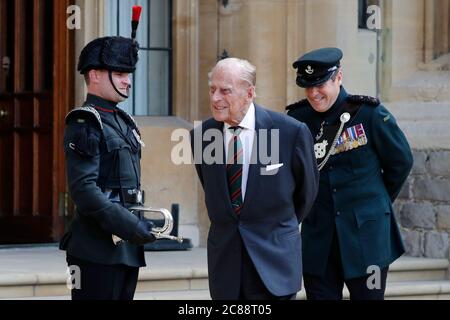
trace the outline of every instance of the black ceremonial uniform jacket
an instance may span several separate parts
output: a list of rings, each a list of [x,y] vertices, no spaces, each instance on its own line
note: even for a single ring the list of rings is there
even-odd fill
[[[75,216],[68,231],[61,240],[60,249],[66,250],[68,254],[91,262],[110,265],[117,264],[122,264],[135,267],[145,266],[144,252],[142,246],[133,245],[127,241],[115,245],[112,239],[113,234],[125,240],[132,239],[139,218],[125,208],[130,206],[122,195],[140,188],[140,171],[141,143],[138,129],[132,117],[112,103],[94,95],[88,95],[85,103],[82,108],[76,108],[67,115],[64,142],[67,176],[70,195],[76,206]]]
[[[317,113],[306,99],[287,107],[289,115],[307,124],[316,142],[320,143],[320,128],[324,127],[324,136],[330,127],[338,128],[340,117],[344,112],[350,112],[351,119],[346,123],[334,153],[320,172],[320,181],[319,192],[310,214],[302,223],[303,263],[304,273],[321,276],[324,274],[327,261],[335,231],[338,240],[345,279],[367,276],[367,268],[371,266],[386,267],[405,252],[393,212],[392,203],[396,198],[411,169],[413,161],[411,150],[407,141],[392,115],[375,98],[348,95],[342,86],[341,91],[334,105],[326,113]],[[330,130],[334,133],[327,139],[330,146],[338,130]]]

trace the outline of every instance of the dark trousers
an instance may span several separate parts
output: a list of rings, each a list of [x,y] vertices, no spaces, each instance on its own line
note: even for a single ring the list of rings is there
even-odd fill
[[[286,296],[276,296],[271,293],[266,287],[259,275],[244,245],[241,241],[242,255],[241,280],[241,284],[240,295],[239,300],[292,300],[296,298],[296,293],[291,294]]]
[[[139,268],[122,265],[105,265],[93,263],[68,255],[66,260],[69,266],[74,266],[78,267],[80,272],[79,277],[80,283],[79,290],[75,286],[71,291],[72,300],[133,300],[138,278]],[[75,279],[74,275],[72,278]]]
[[[341,258],[338,240],[335,231],[334,233],[332,247],[328,259],[325,273],[323,277],[307,274],[303,275],[306,294],[308,300],[342,300],[342,293],[345,283],[350,293],[350,300],[384,300],[384,296],[386,285],[386,280],[388,271],[388,267],[381,269],[380,278],[380,285],[379,289],[369,289],[367,282],[368,278],[373,274],[357,278],[349,279],[344,279],[344,275]]]

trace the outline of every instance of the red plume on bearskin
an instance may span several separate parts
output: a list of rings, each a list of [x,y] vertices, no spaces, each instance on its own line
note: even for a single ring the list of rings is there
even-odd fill
[[[132,28],[132,32],[131,37],[134,41],[136,37],[136,32],[138,27],[141,14],[142,10],[142,7],[140,6],[133,6],[132,11],[132,23],[131,21]]]
[[[136,21],[139,22],[142,10],[142,7],[140,6],[133,6],[132,11],[133,12],[132,17],[132,21]]]

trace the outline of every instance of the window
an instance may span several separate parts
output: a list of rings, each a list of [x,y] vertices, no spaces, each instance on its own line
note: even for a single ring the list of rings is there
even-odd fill
[[[131,37],[131,23],[132,5],[142,5],[142,12],[141,19],[137,33],[137,40],[140,44],[139,59],[136,71],[133,75],[132,82],[132,91],[129,99],[121,104],[122,109],[136,116],[166,116],[171,114],[172,96],[171,88],[172,76],[172,34],[171,24],[172,10],[172,0],[105,0],[105,15],[106,35]]]

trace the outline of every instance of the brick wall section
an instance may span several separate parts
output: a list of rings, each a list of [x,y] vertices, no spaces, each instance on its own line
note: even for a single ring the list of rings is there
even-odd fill
[[[419,257],[440,258],[450,258],[449,246],[450,224],[450,151],[438,150],[414,150],[414,167],[397,200],[394,204],[397,220],[400,225],[402,234],[405,244],[407,255]]]

